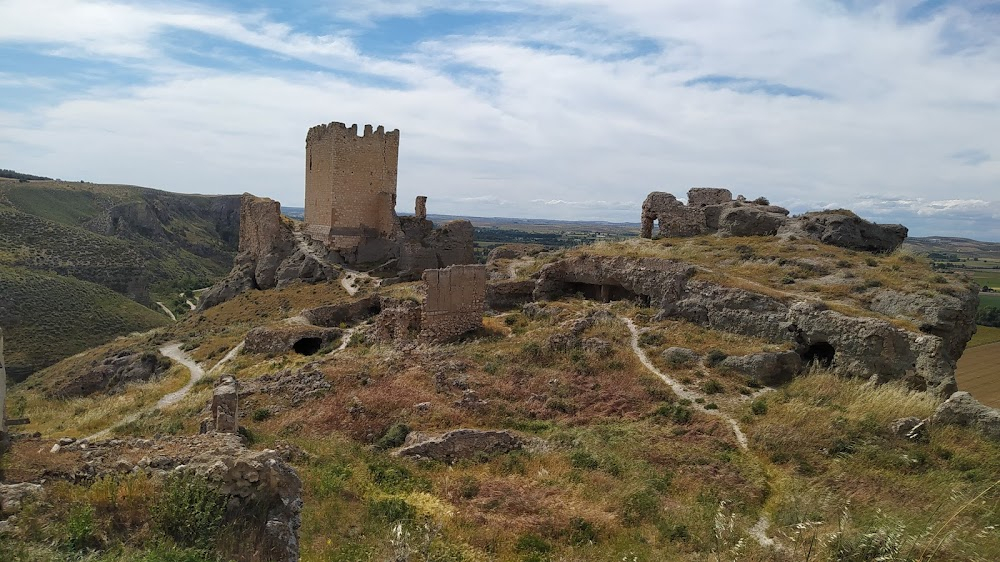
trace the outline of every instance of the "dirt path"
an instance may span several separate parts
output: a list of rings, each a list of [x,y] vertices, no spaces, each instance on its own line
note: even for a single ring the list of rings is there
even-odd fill
[[[170,317],[172,321],[177,321],[175,314],[163,303],[158,301],[155,303],[162,309],[164,313]]]
[[[205,376],[205,371],[185,352],[181,348],[181,343],[174,343],[163,346],[158,350],[161,354],[185,366],[190,371],[190,377],[187,383],[180,389],[164,396],[154,405],[124,417],[112,426],[84,438],[89,441],[106,437],[113,428],[135,421],[145,413],[175,404],[185,397],[199,380]],[[237,350],[241,348],[242,344],[227,354],[213,370],[236,355]]]
[[[693,402],[698,398],[705,399],[705,395],[687,388],[683,384],[662,372],[654,365],[640,345],[638,330],[634,323],[631,319],[620,316],[618,317],[626,324],[631,334],[631,348],[642,364],[651,372],[655,374],[669,386],[680,398],[689,400]],[[720,410],[703,410],[704,413],[721,418],[730,425],[740,446],[744,450],[748,450],[748,441],[735,418]]]

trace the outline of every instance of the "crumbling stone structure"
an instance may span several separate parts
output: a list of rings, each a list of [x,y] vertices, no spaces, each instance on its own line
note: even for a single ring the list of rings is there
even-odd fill
[[[213,392],[211,407],[211,421],[213,431],[224,433],[238,433],[239,429],[238,394],[238,382],[232,375],[222,377]]]
[[[380,265],[382,272],[398,272],[403,279],[417,279],[423,270],[474,262],[472,225],[467,221],[451,221],[437,231],[427,217],[426,196],[417,197],[413,217],[398,217],[395,212],[399,140],[399,130],[386,132],[384,128],[366,125],[362,136],[358,136],[358,126],[334,122],[310,128],[306,140],[306,182],[305,221],[307,234],[341,255],[348,264],[367,263]]]
[[[907,228],[897,224],[877,224],[862,219],[850,211],[841,210],[813,212],[790,218],[788,210],[771,204],[763,197],[749,202],[742,195],[733,200],[730,190],[718,188],[694,188],[688,191],[688,202],[686,206],[670,193],[652,191],[643,202],[640,237],[653,238],[653,222],[658,223],[658,235],[664,237],[683,237],[714,233],[726,236],[764,236],[803,237],[846,248],[877,253],[891,252],[900,246],[907,236]]]
[[[486,297],[486,267],[482,265],[461,265],[441,269],[424,271],[423,279],[426,284],[426,296],[421,315],[421,339],[434,342],[445,342],[465,333],[475,330],[482,326]]]
[[[376,261],[389,252],[389,240],[395,236],[398,228],[395,211],[399,140],[399,130],[386,132],[383,125],[374,130],[371,125],[366,125],[362,136],[358,136],[358,128],[356,124],[348,128],[344,123],[333,123],[311,127],[306,138],[306,179],[305,220],[309,234],[325,241],[334,249],[344,254],[355,254],[358,262]]]

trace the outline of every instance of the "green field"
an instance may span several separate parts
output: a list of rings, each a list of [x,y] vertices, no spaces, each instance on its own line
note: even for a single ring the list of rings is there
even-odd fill
[[[1000,290],[1000,270],[977,270],[970,272],[971,276],[979,285],[983,286],[983,285]]]
[[[980,293],[979,298],[979,309],[981,310],[987,307],[996,307],[1000,308],[1000,292],[996,293]]]
[[[969,348],[1000,342],[1000,328],[984,326],[977,326],[977,331],[970,341],[968,345]]]

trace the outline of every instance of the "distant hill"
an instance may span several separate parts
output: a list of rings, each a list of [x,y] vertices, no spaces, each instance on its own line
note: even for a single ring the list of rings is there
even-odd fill
[[[34,180],[52,180],[50,178],[21,173],[12,170],[4,169],[0,169],[0,178],[5,178],[25,181]]]
[[[163,323],[167,316],[150,309],[159,300],[179,312],[187,308],[178,294],[209,285],[229,272],[238,243],[239,221],[239,196],[183,195],[135,186],[42,180],[0,179],[0,303],[0,323],[8,332],[8,354],[19,359],[17,372],[28,372],[119,335]]]
[[[989,258],[1000,259],[1000,243],[978,241],[966,238],[948,237],[909,237],[903,246],[916,252],[925,254],[938,253],[946,254],[951,253],[960,258]]]

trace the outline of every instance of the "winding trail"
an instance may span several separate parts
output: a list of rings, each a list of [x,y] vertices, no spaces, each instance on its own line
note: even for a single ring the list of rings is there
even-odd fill
[[[170,317],[172,321],[177,321],[175,314],[163,303],[158,301],[156,303],[163,311],[166,315]]]
[[[633,351],[643,365],[651,372],[655,374],[669,386],[680,398],[694,401],[699,398],[704,399],[704,395],[686,388],[678,381],[659,370],[640,347],[638,329],[630,318],[618,316],[626,324],[631,334],[631,346]],[[734,417],[720,410],[703,410],[704,413],[721,418],[729,424],[732,428],[738,443],[743,450],[748,450],[748,440]]]
[[[163,396],[152,406],[130,414],[105,429],[81,439],[89,441],[106,437],[114,428],[138,420],[143,414],[176,404],[188,394],[197,382],[205,376],[205,370],[183,350],[180,343],[171,343],[159,348],[160,354],[185,366],[190,371],[190,377],[188,381],[181,389]],[[212,369],[212,373],[237,355],[243,344],[241,343],[228,353]]]

